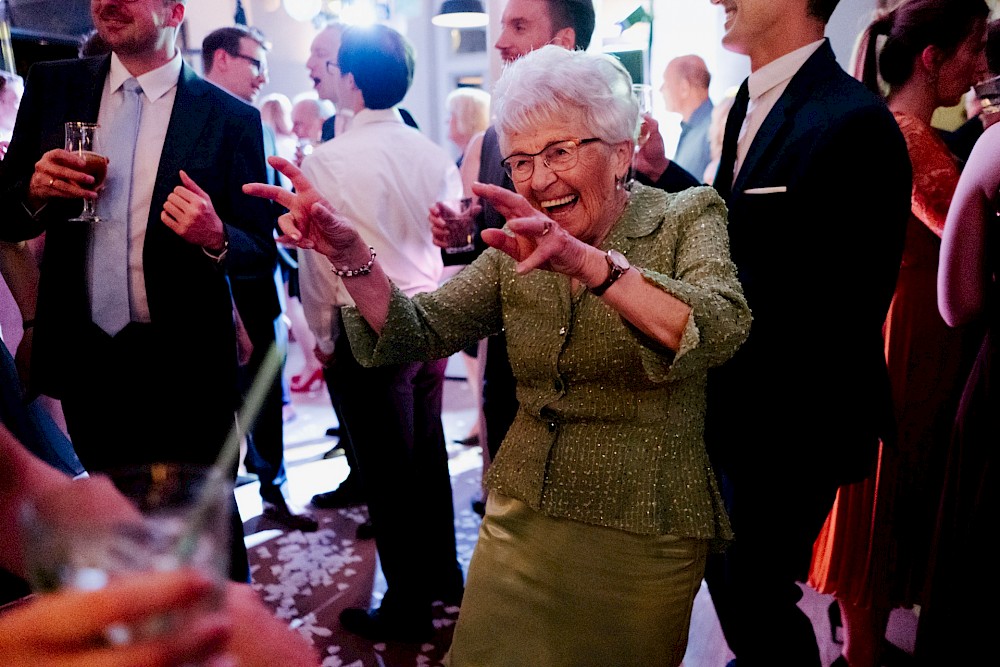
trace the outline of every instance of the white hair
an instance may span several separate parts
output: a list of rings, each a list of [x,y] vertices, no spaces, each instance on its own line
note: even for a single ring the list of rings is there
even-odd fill
[[[636,138],[639,127],[638,103],[632,92],[632,79],[625,67],[614,56],[569,50],[553,45],[546,45],[509,64],[496,84],[493,107],[498,131],[503,135],[514,133],[530,134],[541,125],[560,122],[575,114],[579,114],[588,130],[594,136],[612,144]]]

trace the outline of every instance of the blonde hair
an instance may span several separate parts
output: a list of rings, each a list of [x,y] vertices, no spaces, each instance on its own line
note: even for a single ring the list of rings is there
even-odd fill
[[[458,133],[466,137],[470,137],[487,129],[490,123],[490,106],[491,98],[488,92],[476,88],[462,87],[452,91],[446,98],[446,107],[451,116],[455,119],[455,126]]]
[[[262,121],[280,135],[292,135],[292,126],[291,117],[292,103],[286,95],[279,93],[272,93],[265,96],[259,103]]]

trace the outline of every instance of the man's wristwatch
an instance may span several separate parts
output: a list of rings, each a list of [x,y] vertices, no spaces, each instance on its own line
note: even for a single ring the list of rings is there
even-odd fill
[[[595,287],[590,288],[591,293],[596,296],[600,296],[623,275],[631,268],[630,264],[626,257],[619,251],[613,249],[608,250],[605,257],[609,267],[609,272],[608,276],[603,283]]]

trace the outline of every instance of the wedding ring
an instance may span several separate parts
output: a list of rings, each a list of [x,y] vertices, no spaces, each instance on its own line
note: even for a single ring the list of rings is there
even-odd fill
[[[54,178],[50,178],[50,180],[48,184],[49,187],[52,187],[55,181],[55,179]]]
[[[543,224],[543,229],[541,235],[542,236],[543,236],[549,233],[551,226],[551,222],[547,221],[546,220]]]

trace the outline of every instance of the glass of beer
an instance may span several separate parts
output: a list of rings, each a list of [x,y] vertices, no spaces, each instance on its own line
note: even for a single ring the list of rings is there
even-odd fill
[[[91,189],[96,190],[102,185],[107,173],[108,158],[95,152],[94,147],[98,125],[94,123],[76,122],[66,122],[65,127],[65,149],[76,154],[87,162],[82,170],[95,178]],[[96,199],[84,199],[82,214],[70,220],[76,222],[99,222],[100,219],[96,212]]]

